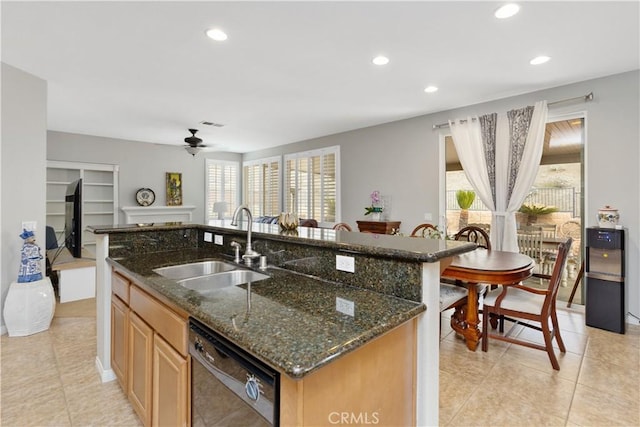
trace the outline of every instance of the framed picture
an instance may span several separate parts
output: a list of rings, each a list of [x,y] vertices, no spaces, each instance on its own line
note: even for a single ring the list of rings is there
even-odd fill
[[[173,172],[166,172],[166,206],[178,206],[182,205],[182,182],[181,173]]]

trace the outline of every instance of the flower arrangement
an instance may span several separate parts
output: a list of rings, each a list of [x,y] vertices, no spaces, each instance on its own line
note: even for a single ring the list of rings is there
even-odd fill
[[[383,212],[383,206],[380,205],[381,201],[380,192],[376,190],[372,192],[370,196],[371,200],[371,205],[366,207],[365,208],[365,215],[368,215],[372,213],[379,213]]]

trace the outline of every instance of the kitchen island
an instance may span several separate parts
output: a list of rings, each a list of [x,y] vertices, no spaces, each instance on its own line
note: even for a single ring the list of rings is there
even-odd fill
[[[341,362],[348,365],[350,355],[363,354],[362,350],[408,323],[415,324],[413,335],[418,337],[411,347],[413,369],[409,368],[417,395],[413,395],[416,415],[413,419],[417,425],[437,424],[437,396],[439,310],[429,310],[429,306],[437,307],[440,264],[446,265],[451,256],[475,249],[474,244],[318,229],[299,228],[297,235],[281,234],[275,225],[253,224],[254,248],[269,258],[268,278],[253,285],[250,293],[241,287],[219,290],[214,297],[203,298],[152,271],[156,267],[214,257],[228,257],[232,254],[231,239],[244,244],[246,226],[235,227],[222,223],[206,225],[176,224],[146,227],[118,226],[92,229],[98,238],[98,275],[98,311],[106,314],[102,321],[98,320],[98,366],[104,380],[110,379],[108,304],[110,296],[110,267],[120,269],[144,289],[201,321],[284,374],[294,395],[298,382],[312,379],[315,372],[325,372]],[[355,303],[355,317],[336,312],[336,296]],[[336,270],[336,255],[352,257],[355,267],[355,273]],[[391,366],[405,359],[399,354],[386,361]]]

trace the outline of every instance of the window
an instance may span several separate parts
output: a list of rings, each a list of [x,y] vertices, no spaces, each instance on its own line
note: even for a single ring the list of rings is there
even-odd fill
[[[281,211],[280,195],[281,181],[280,173],[281,169],[281,159],[279,156],[270,158],[251,161],[243,163],[243,202],[248,206],[255,217],[260,216],[277,216]]]
[[[285,155],[285,205],[288,212],[297,212],[299,217],[316,219],[320,223],[335,223],[339,217],[339,179],[338,175],[339,167],[339,147],[335,146],[322,149]]]
[[[230,218],[238,204],[239,176],[239,163],[235,162],[206,159],[206,169],[205,173],[206,177],[206,204],[205,221],[212,219],[218,219],[218,213],[214,209],[215,202],[226,202],[226,209],[220,213],[223,218]]]

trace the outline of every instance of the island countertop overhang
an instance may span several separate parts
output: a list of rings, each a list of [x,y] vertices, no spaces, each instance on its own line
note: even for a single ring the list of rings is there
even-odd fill
[[[165,278],[153,272],[153,268],[213,258],[208,254],[195,250],[145,254],[126,259],[107,259],[110,265],[148,292],[202,322],[276,369],[293,378],[300,378],[421,314],[427,309],[424,304],[338,283],[330,282],[270,266],[266,272],[271,278],[252,284],[249,290],[246,285],[228,287],[203,295],[180,286],[175,280]],[[336,311],[335,303],[337,297],[353,302],[355,307],[355,317]]]

